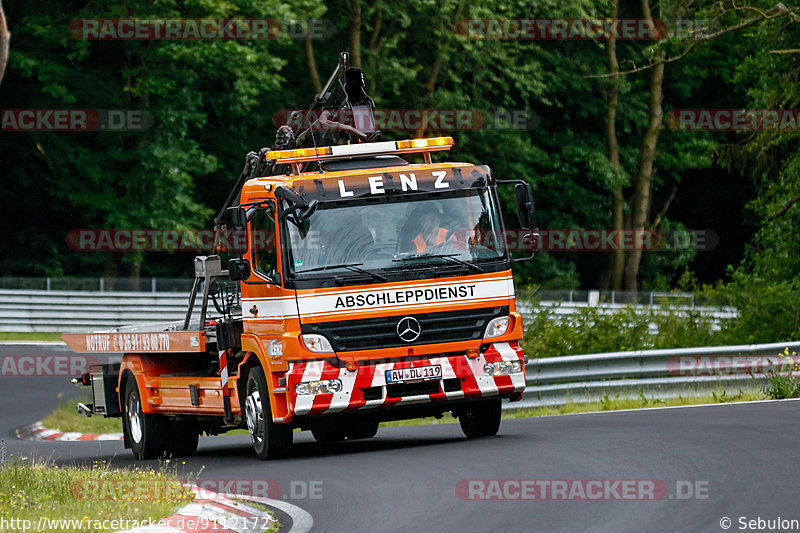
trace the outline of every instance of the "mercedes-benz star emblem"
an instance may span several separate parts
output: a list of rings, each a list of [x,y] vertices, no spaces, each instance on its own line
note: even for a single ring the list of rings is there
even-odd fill
[[[418,321],[412,317],[405,317],[400,320],[397,325],[397,333],[399,338],[405,342],[412,342],[418,339],[421,334],[421,327]]]

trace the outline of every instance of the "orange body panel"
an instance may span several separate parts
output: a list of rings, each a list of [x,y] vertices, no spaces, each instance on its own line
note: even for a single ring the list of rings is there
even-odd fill
[[[201,331],[168,331],[166,332],[98,332],[83,334],[62,334],[61,338],[75,353],[162,353],[185,352],[205,352],[205,333]]]
[[[222,389],[219,377],[210,376],[175,376],[167,374],[188,373],[199,367],[197,354],[176,353],[174,354],[125,354],[121,364],[118,387],[121,394],[124,386],[122,377],[128,373],[132,374],[136,380],[142,399],[142,410],[146,413],[159,413],[214,415],[223,415]],[[237,392],[234,386],[231,390],[231,406],[234,413],[240,412]],[[199,406],[192,405],[189,386],[194,385],[198,390]],[[120,393],[121,407],[124,407],[124,399]]]

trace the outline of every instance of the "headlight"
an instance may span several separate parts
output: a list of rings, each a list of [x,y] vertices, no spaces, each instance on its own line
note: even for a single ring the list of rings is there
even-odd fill
[[[509,375],[507,374],[517,373],[522,371],[522,363],[518,360],[513,361],[504,361],[492,363],[486,363],[484,366],[484,373],[490,376]]]
[[[308,350],[318,353],[331,353],[334,351],[329,341],[325,336],[316,334],[303,334],[301,336],[304,344]]]
[[[505,316],[507,317],[502,317],[491,320],[487,326],[484,334],[484,338],[490,338],[500,336],[506,333],[508,329],[509,323],[509,317]]]
[[[336,393],[342,391],[342,382],[338,379],[332,379],[328,380],[324,380],[298,383],[295,387],[295,391],[297,395],[325,394],[332,393]]]

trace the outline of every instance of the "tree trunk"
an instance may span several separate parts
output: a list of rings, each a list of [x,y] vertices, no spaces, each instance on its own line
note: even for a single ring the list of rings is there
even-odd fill
[[[616,50],[616,40],[613,31],[609,36],[606,49],[609,63],[609,73],[613,75],[611,79],[611,85],[609,89],[606,129],[606,135],[609,160],[619,174],[621,167],[620,162],[618,141],[616,131],[616,116],[619,98],[619,65]],[[622,290],[622,286],[625,260],[625,251],[619,245],[616,250],[612,252],[611,271],[609,283],[611,290],[618,291]],[[615,231],[619,232],[624,230],[624,201],[621,183],[615,183],[613,191],[612,224]],[[619,11],[619,0],[614,0],[611,19],[617,19]]]
[[[2,4],[2,0],[0,0],[0,83],[2,83],[7,64],[9,54],[11,33],[9,33],[5,16]]]
[[[640,154],[640,164],[631,202],[631,219],[630,228],[634,235],[634,244],[638,234],[646,228],[650,209],[652,182],[655,171],[654,164],[657,152],[657,143],[662,126],[663,116],[662,102],[663,96],[664,66],[664,52],[659,52],[656,57],[657,64],[651,69],[650,93],[648,126]],[[630,291],[638,291],[638,274],[642,255],[642,251],[637,245],[627,255],[624,278],[625,290]],[[646,4],[648,0],[642,0]]]
[[[655,63],[650,72],[650,94],[648,114],[648,124],[640,154],[640,163],[631,199],[630,227],[634,236],[634,247],[627,255],[624,276],[624,287],[626,291],[638,291],[638,276],[642,255],[642,251],[636,242],[638,234],[646,229],[648,220],[651,201],[652,183],[655,171],[654,163],[657,153],[657,144],[660,132],[663,126],[663,113],[662,102],[663,98],[664,66],[665,52],[659,49],[655,57]],[[652,19],[649,0],[642,0],[643,18]]]
[[[383,23],[383,12],[381,8],[376,9],[375,18],[373,25],[373,29],[367,45],[367,71],[370,75],[366,76],[368,87],[368,94],[377,97],[377,86],[375,73],[377,73],[378,57],[385,41],[385,36],[381,36],[381,32]]]
[[[318,71],[313,48],[313,42],[310,36],[310,32],[306,34],[305,42],[305,46],[307,59],[307,63],[312,84],[316,94],[320,94],[322,91],[322,86]]]
[[[613,193],[612,218],[613,229],[617,232],[617,237],[615,240],[617,249],[613,251],[610,285],[611,290],[620,291],[623,289],[623,278],[626,258],[625,251],[622,247],[622,233],[625,229],[624,216],[624,209],[625,203],[620,185]]]
[[[104,290],[108,291],[112,291],[116,290],[117,280],[120,276],[121,260],[121,252],[115,251],[107,252],[103,276],[104,278]]]
[[[350,54],[352,66],[361,68],[361,36],[362,14],[362,9],[361,0],[351,0],[351,7],[352,16],[351,25],[351,49]]]

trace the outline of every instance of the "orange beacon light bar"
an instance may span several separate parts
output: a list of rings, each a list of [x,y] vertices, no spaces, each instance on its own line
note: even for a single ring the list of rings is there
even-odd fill
[[[389,154],[414,153],[426,153],[426,162],[429,162],[429,152],[448,150],[454,145],[453,137],[446,137],[424,138],[396,141],[386,141],[382,142],[308,148],[274,151],[266,152],[266,159],[274,161],[278,164],[297,163],[357,156],[369,156]]]

